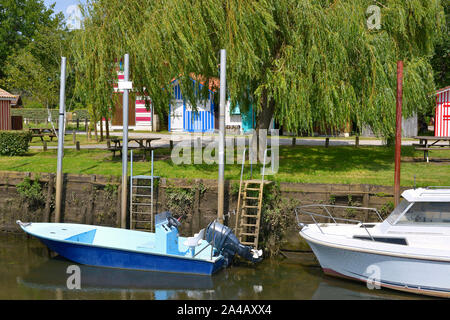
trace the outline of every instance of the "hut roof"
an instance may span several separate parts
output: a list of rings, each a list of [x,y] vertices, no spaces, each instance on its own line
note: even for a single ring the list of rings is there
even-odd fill
[[[11,107],[15,108],[19,108],[23,107],[22,99],[21,99],[20,95],[15,95],[15,100],[11,102]]]
[[[1,88],[0,89],[0,98],[3,99],[14,101],[16,100],[16,96],[13,95],[9,93]]]
[[[439,94],[446,91],[450,90],[450,86],[448,86],[437,90],[435,93],[435,94]]]

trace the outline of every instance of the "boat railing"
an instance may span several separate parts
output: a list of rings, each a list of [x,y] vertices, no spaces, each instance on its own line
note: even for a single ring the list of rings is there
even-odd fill
[[[321,232],[322,234],[326,234],[317,219],[324,218],[328,220],[332,219],[331,220],[336,224],[340,221],[347,223],[360,224],[364,228],[368,235],[370,239],[374,241],[374,239],[370,233],[366,225],[363,221],[354,219],[345,218],[337,217],[333,216],[329,209],[339,209],[362,210],[375,213],[380,221],[381,223],[383,220],[380,214],[376,208],[361,207],[349,206],[333,205],[323,204],[311,204],[307,205],[303,205],[298,207],[294,210],[296,215],[297,225],[301,228],[305,227],[305,223],[300,221],[299,217],[299,213],[304,215],[308,215]],[[310,209],[320,209],[324,212],[327,214],[322,214],[315,212],[311,212]]]

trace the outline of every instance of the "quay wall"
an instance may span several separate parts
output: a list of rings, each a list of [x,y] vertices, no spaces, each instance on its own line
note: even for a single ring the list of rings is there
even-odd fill
[[[55,174],[0,171],[0,232],[22,232],[15,222],[19,219],[24,222],[51,222],[55,220],[54,209],[55,187],[56,180]],[[62,222],[90,224],[115,227],[120,227],[121,197],[121,184],[120,177],[111,176],[93,175],[64,174],[62,201]],[[322,204],[351,205],[376,208],[382,211],[391,206],[394,200],[393,195],[393,187],[372,185],[366,185],[279,183],[282,198],[294,199],[299,204],[321,203]],[[168,179],[162,178],[155,184],[154,201],[154,212],[158,213],[174,207],[169,205],[173,198],[169,201],[170,189],[173,195],[174,188],[191,189],[191,202],[185,209],[185,216],[180,231],[181,235],[191,235],[205,227],[217,217],[217,180],[193,179]],[[309,246],[300,239],[296,222],[295,211],[289,213],[289,226],[284,232],[284,241],[281,249],[287,251],[309,251]],[[225,193],[226,224],[233,227],[237,202],[236,186],[238,187],[239,181],[226,181]],[[27,177],[33,181],[37,180],[41,188],[41,201],[37,204],[30,204],[18,191],[18,187]],[[349,212],[351,219],[360,219],[366,221],[374,221],[375,216],[361,215]]]

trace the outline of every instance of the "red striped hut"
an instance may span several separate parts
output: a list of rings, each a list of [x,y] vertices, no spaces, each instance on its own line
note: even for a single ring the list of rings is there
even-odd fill
[[[15,96],[0,88],[0,130],[12,130],[11,111],[11,103],[16,100]]]
[[[450,86],[445,87],[436,91],[436,100],[435,121],[435,136],[444,137],[450,137]]]

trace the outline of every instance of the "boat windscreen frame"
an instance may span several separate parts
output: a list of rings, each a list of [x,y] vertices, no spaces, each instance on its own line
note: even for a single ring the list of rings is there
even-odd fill
[[[408,211],[414,204],[416,202],[409,202],[409,201],[405,199],[401,202],[405,201],[409,203],[406,207],[398,216],[395,220],[394,222],[389,221],[389,217],[394,213],[395,209],[394,210],[386,219],[386,220],[389,224],[393,226],[397,224],[397,223]]]
[[[407,217],[410,212],[416,208],[413,206],[420,204],[444,204],[449,203],[450,205],[450,202],[444,201],[440,202],[432,201],[417,201],[413,202],[410,202],[410,206],[409,204],[406,209],[398,216],[394,223],[395,226],[409,226],[413,225],[418,226],[427,226],[425,227],[433,226],[441,226],[443,225],[448,226],[450,222],[447,220],[446,222],[430,221],[417,222],[417,220],[413,221],[409,221],[409,218],[407,222],[400,222],[401,219],[406,216]],[[430,211],[425,211],[425,213],[430,213]],[[450,211],[446,211],[446,213],[450,213]],[[441,216],[442,214],[444,212],[441,212]]]

